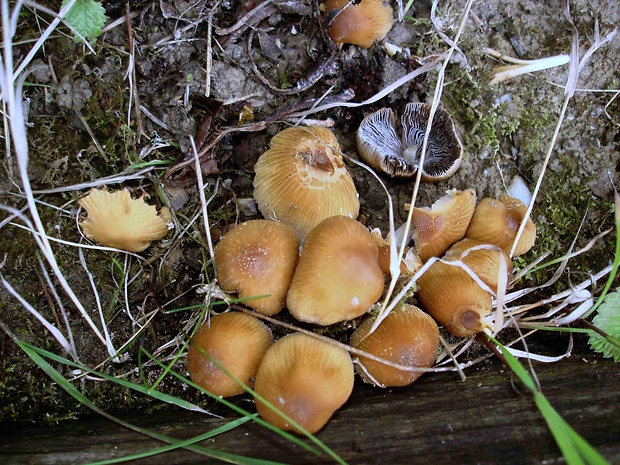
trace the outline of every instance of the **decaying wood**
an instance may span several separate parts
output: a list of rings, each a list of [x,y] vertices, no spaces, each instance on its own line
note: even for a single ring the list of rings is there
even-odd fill
[[[512,383],[510,373],[497,360],[469,372],[467,380],[461,383],[457,374],[438,373],[426,375],[408,388],[382,390],[358,383],[351,398],[317,436],[352,464],[471,463],[492,464],[563,463],[560,452],[531,398],[517,382]],[[588,353],[548,365],[536,364],[536,370],[546,395],[562,416],[612,463],[620,463],[620,372],[618,365]],[[0,456],[3,464],[81,463],[120,457],[164,445],[103,419],[91,418],[62,424],[55,427],[9,427],[0,432]],[[313,456],[255,424],[249,423],[235,430],[202,444],[224,451],[288,463],[303,464],[333,463],[326,458]],[[127,419],[152,430],[178,438],[190,438],[220,425],[225,421],[186,412],[173,412]],[[211,463],[210,459],[185,451],[177,451],[151,457],[134,463],[162,464],[179,463]],[[242,402],[243,406],[251,409],[251,402]]]

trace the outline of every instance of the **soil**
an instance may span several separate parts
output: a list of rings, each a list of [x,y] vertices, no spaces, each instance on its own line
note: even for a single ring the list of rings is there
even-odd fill
[[[275,133],[294,123],[287,116],[321,100],[362,102],[449,48],[430,23],[431,4],[417,0],[403,22],[396,22],[384,41],[403,48],[391,57],[381,42],[368,49],[346,44],[339,51],[325,34],[316,0],[272,0],[263,14],[250,14],[259,7],[253,1],[163,2],[129,2],[131,37],[125,21],[111,27],[93,43],[94,53],[72,39],[63,26],[45,45],[34,64],[46,65],[29,76],[23,93],[28,111],[29,175],[46,229],[52,238],[79,242],[77,201],[91,186],[74,186],[150,166],[149,173],[120,183],[135,193],[149,193],[152,204],[171,206],[178,222],[175,231],[142,254],[142,259],[98,250],[84,250],[84,262],[93,276],[101,302],[96,300],[77,248],[55,242],[56,257],[69,283],[94,319],[100,304],[116,347],[128,340],[137,328],[148,321],[143,332],[129,344],[122,362],[105,364],[101,370],[134,381],[155,382],[162,370],[148,362],[142,348],[167,361],[177,352],[205,297],[196,290],[208,283],[206,235],[202,220],[190,223],[201,207],[192,160],[192,137],[202,151],[201,164],[209,206],[210,235],[216,240],[238,221],[260,217],[252,201],[253,166]],[[517,174],[533,189],[558,120],[568,73],[567,65],[489,85],[491,69],[502,64],[488,54],[487,46],[513,58],[534,59],[570,53],[573,30],[558,2],[475,2],[458,47],[446,69],[441,105],[452,115],[464,146],[464,159],[457,173],[448,180],[422,186],[416,205],[428,206],[450,189],[475,188],[478,198],[499,196]],[[532,216],[540,234],[533,250],[515,262],[518,269],[548,251],[554,259],[567,252],[580,226],[576,249],[613,225],[613,196],[620,170],[619,78],[617,72],[620,40],[617,36],[586,61],[562,125]],[[96,367],[107,359],[107,351],[66,298],[57,298],[47,285],[32,236],[12,223],[1,225],[0,250],[3,254],[2,277],[50,321],[62,328],[61,301],[68,313],[81,362]],[[86,409],[49,380],[5,334],[1,331],[0,421],[55,422],[82,414]],[[408,102],[431,102],[437,77],[434,71],[409,81],[375,103],[355,108],[337,107],[308,116],[307,123],[329,125],[347,157],[356,160],[355,135],[360,122],[371,111],[390,106],[398,115]],[[582,57],[593,41],[596,23],[604,36],[620,23],[617,1],[575,0],[570,11],[580,37],[579,52]],[[0,290],[0,319],[22,340],[59,354],[58,344],[4,286]],[[94,403],[112,412],[143,412],[165,408],[159,403],[106,382],[82,380],[80,387]],[[361,216],[368,227],[387,231],[387,198],[375,178],[359,166],[347,163],[360,195]],[[572,260],[564,277],[543,295],[562,290],[605,267],[613,257],[613,233],[595,243],[591,252]],[[15,160],[6,156],[0,176],[2,203],[17,208],[24,207]],[[414,181],[382,177],[396,206],[396,228],[405,221]],[[437,23],[449,38],[455,35],[463,10],[463,2],[449,1],[438,10]],[[25,10],[16,35],[23,39],[15,51],[16,59],[28,53],[28,38],[37,37],[33,11]],[[178,382],[167,377],[158,388],[209,408],[213,405]],[[125,3],[105,2],[110,24],[126,16]],[[544,282],[554,271],[543,271],[528,278],[521,286]],[[557,338],[539,350],[556,352]],[[132,76],[130,39],[134,43]],[[191,308],[170,314],[166,310]]]

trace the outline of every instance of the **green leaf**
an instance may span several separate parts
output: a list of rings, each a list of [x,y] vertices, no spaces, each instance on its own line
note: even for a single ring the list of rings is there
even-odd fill
[[[101,3],[93,0],[77,0],[65,16],[65,21],[84,37],[93,40],[102,34],[102,29],[106,21],[105,9],[102,7]],[[63,0],[62,9],[68,4],[70,0]],[[74,38],[76,42],[84,42],[81,38],[77,36]]]
[[[609,336],[606,338],[597,333],[590,336],[589,343],[593,350],[601,353],[608,358],[613,357],[615,362],[620,361],[620,289],[608,294],[602,304],[599,306],[597,315],[593,319],[592,323]]]

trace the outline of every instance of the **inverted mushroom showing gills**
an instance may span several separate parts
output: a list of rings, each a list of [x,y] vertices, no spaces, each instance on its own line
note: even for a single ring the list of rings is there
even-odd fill
[[[150,246],[151,242],[163,238],[168,233],[169,228],[165,219],[157,213],[155,206],[146,204],[143,196],[133,200],[128,190],[124,189],[114,192],[109,192],[105,189],[92,189],[89,194],[77,202],[87,211],[87,218],[79,223],[86,237],[106,246],[132,252],[141,252]],[[168,211],[162,209],[162,214]]]
[[[393,21],[392,6],[385,0],[362,0],[358,2],[347,0],[326,0],[325,5],[325,16],[330,23],[327,32],[334,42],[339,46],[346,43],[357,45],[367,49],[371,47],[375,41],[383,39],[391,29]]]
[[[271,141],[271,149],[262,154],[255,165],[254,196],[260,211],[267,218],[277,220],[290,225],[302,239],[319,223],[326,218],[338,215],[356,218],[359,212],[359,202],[353,179],[345,167],[338,143],[333,133],[327,129],[318,127],[305,128],[295,127],[279,132]]]
[[[357,133],[357,148],[361,158],[372,167],[393,177],[404,178],[413,176],[419,167],[419,162],[426,128],[430,115],[431,106],[423,103],[411,103],[406,106],[401,118],[402,136],[398,136],[394,113],[390,108],[384,108],[367,116],[361,123]],[[427,146],[427,150],[422,168],[422,182],[433,182],[448,178],[455,173],[460,164],[463,150],[452,120],[448,113],[438,108],[434,116]]]

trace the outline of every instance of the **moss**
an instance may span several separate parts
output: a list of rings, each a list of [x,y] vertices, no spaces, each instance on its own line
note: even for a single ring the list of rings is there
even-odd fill
[[[578,231],[580,231],[574,250],[584,246],[594,237],[604,231],[613,227],[613,204],[595,198],[588,187],[582,183],[575,182],[572,176],[548,171],[545,177],[545,184],[540,194],[533,218],[537,226],[537,238],[533,249],[525,255],[515,259],[515,268],[522,268],[532,261],[534,257],[538,257],[550,251],[550,256],[546,261],[562,257],[567,253]],[[611,235],[600,241],[593,250],[569,260],[569,268],[573,273],[581,271],[588,273],[599,271],[612,257],[613,246]],[[552,266],[531,275],[527,278],[529,284],[541,284],[551,277],[557,266]],[[556,287],[558,291],[570,287],[570,283],[561,280]]]

